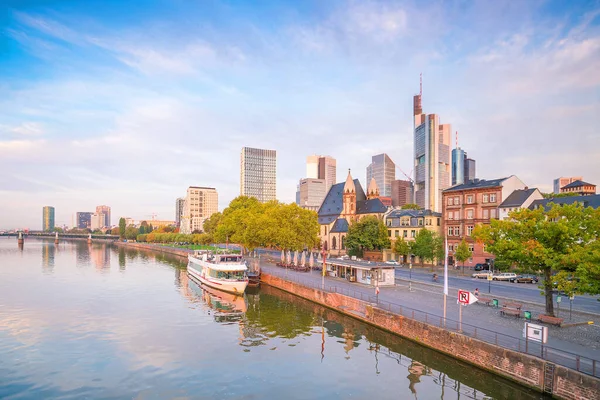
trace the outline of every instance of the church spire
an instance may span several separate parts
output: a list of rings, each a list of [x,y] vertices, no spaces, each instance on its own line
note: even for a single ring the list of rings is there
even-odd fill
[[[352,178],[351,173],[349,168],[348,173],[348,174],[344,187],[343,192],[346,193],[354,193],[356,190],[355,185]]]

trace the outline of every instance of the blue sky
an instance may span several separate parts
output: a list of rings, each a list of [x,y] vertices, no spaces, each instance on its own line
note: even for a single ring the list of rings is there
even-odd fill
[[[239,193],[239,155],[242,145],[278,150],[278,199],[293,202],[297,181],[305,175],[305,157],[311,154],[329,154],[338,160],[338,182],[344,179],[348,167],[363,183],[371,156],[385,151],[408,174],[412,169],[412,96],[419,91],[419,73],[423,73],[423,105],[426,113],[436,113],[458,133],[460,145],[478,162],[478,177],[490,179],[515,174],[530,186],[550,192],[553,177],[583,174],[584,179],[600,185],[600,3],[596,1],[434,1],[296,1],[9,1],[0,16],[0,228],[41,228],[42,205],[55,205],[58,223],[70,224],[72,214],[106,204],[113,206],[113,224],[120,215],[146,219],[153,212],[163,219],[173,219],[175,197],[183,196],[188,185],[216,186],[222,208]]]

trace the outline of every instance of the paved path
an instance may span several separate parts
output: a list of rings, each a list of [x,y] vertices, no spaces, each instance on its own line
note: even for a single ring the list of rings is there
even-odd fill
[[[415,283],[409,292],[408,282],[391,287],[384,287],[380,288],[379,300],[392,303],[422,311],[439,317],[443,314],[442,309],[443,297],[441,288]],[[567,328],[549,327],[549,337],[547,346],[583,356],[600,360],[600,329],[594,326],[587,325]],[[519,338],[522,334],[524,323],[523,319],[501,316],[498,309],[476,304],[463,308],[463,323],[468,324],[494,332]],[[307,282],[314,286],[320,286],[322,279],[320,272],[303,273],[284,269],[262,260],[261,267],[264,272],[282,277]],[[339,278],[325,277],[325,284],[327,288],[333,286],[353,291],[354,296],[374,299],[375,291],[372,287],[347,281]],[[447,300],[447,318],[458,321],[457,290],[451,290]],[[523,306],[523,310],[530,310],[536,315],[544,310],[540,308]],[[583,317],[574,315],[574,320],[581,321]]]

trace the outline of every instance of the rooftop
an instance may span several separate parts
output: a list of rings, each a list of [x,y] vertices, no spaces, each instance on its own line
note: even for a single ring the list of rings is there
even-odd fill
[[[318,220],[319,224],[328,224],[334,222],[341,213],[343,209],[343,190],[345,182],[332,185],[323,202],[318,212]],[[354,179],[354,183],[356,191],[356,197],[357,203],[367,199],[358,179]]]
[[[577,180],[573,182],[562,187],[561,189],[574,188],[585,186],[596,186],[596,185],[582,181],[583,180]]]
[[[420,209],[422,210],[406,209],[393,209],[387,216],[387,218],[399,218],[403,217],[408,216],[415,218],[428,216],[441,217],[442,214],[437,212],[432,212],[430,209],[426,210]]]
[[[548,208],[549,204],[552,203],[563,205],[568,205],[576,203],[580,203],[585,207],[600,208],[600,195],[596,194],[597,195],[574,196],[536,200],[530,205],[529,209],[535,209],[541,207]]]
[[[518,189],[514,191],[501,203],[499,207],[519,207],[538,189],[534,188],[529,189]]]
[[[494,180],[474,179],[469,181],[465,183],[453,186],[443,191],[444,193],[449,192],[467,190],[483,188],[487,188],[498,187],[502,186],[503,181],[509,178],[504,176],[504,178],[492,179]]]

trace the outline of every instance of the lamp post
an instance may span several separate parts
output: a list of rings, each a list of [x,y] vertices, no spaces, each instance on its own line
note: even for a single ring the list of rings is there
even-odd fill
[[[410,257],[409,268],[409,292],[412,292],[412,264],[413,256],[411,253]]]

